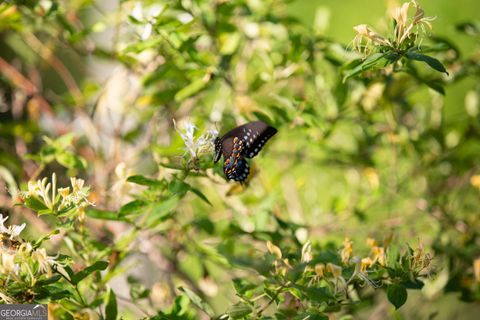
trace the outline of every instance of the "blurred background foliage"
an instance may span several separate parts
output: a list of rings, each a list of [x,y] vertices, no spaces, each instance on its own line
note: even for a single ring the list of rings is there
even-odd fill
[[[91,243],[79,242],[69,249],[104,252],[84,258],[86,265],[109,255],[110,263],[119,264],[121,271],[112,274],[109,284],[118,297],[119,312],[127,318],[145,317],[155,310],[184,310],[185,296],[200,295],[218,315],[237,302],[246,285],[239,278],[261,287],[272,261],[261,259],[269,240],[284,252],[299,254],[307,240],[312,241],[313,255],[340,247],[347,236],[358,251],[368,253],[367,238],[384,239],[432,252],[434,268],[421,291],[408,291],[413,297],[396,313],[383,292],[365,288],[360,302],[338,312],[338,316],[365,318],[473,318],[479,311],[480,249],[478,209],[480,186],[480,125],[479,121],[480,29],[478,1],[422,0],[425,15],[434,16],[433,30],[416,45],[445,65],[449,75],[437,72],[424,63],[402,59],[395,70],[387,66],[365,71],[344,81],[345,73],[365,56],[353,50],[354,26],[366,23],[382,35],[392,29],[391,11],[402,4],[395,1],[293,1],[270,0],[96,1],[2,1],[0,11],[0,210],[18,223],[27,221],[27,238],[38,238],[56,228],[56,220],[37,216],[28,209],[11,206],[28,181],[55,174],[64,186],[72,175],[82,177],[91,188],[89,199],[96,206],[86,211],[85,230]],[[223,133],[241,123],[261,119],[280,130],[255,160],[247,188],[225,181],[221,165],[214,166],[208,152],[192,160],[171,120],[194,122],[198,135],[212,128]],[[50,252],[64,252],[62,233],[53,237]],[[205,317],[205,312],[190,308],[182,316]]]

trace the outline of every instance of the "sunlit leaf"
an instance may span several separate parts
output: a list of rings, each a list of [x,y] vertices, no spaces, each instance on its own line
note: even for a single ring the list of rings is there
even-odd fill
[[[179,287],[179,290],[185,293],[192,303],[205,312],[208,316],[212,317],[214,316],[214,312],[212,308],[205,302],[195,293],[189,289],[184,287]]]
[[[73,284],[77,284],[84,279],[93,273],[97,271],[105,270],[108,267],[109,263],[105,261],[98,261],[96,262],[90,266],[85,268],[72,276],[71,281]]]

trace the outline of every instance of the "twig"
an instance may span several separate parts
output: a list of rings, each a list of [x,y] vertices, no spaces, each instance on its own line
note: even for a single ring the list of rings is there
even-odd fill
[[[52,115],[52,110],[50,105],[43,96],[41,96],[37,87],[30,81],[26,78],[16,69],[1,57],[0,58],[0,72],[8,79],[12,82],[12,84],[20,89],[35,100],[39,105],[41,111]]]
[[[274,302],[281,292],[282,290],[283,289],[289,285],[290,285],[290,281],[287,281],[287,282],[283,284],[277,289],[275,294],[270,300],[262,309],[257,312],[257,316],[259,316]]]
[[[83,106],[85,101],[81,91],[76,82],[74,78],[69,71],[65,66],[61,60],[56,56],[50,48],[45,45],[32,33],[27,33],[24,39],[26,43],[31,46],[33,50],[53,68],[62,79],[65,83],[77,105]]]

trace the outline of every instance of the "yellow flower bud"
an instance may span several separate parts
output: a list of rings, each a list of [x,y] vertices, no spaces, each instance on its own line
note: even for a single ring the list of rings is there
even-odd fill
[[[320,277],[324,277],[325,265],[323,264],[316,264],[315,267],[315,274]]]
[[[327,271],[331,273],[335,279],[341,277],[342,272],[342,268],[341,267],[331,263],[328,263],[327,266]]]
[[[267,242],[267,248],[270,253],[275,255],[278,258],[276,259],[281,259],[282,257],[282,253],[279,247],[275,246],[272,242],[268,241]]]
[[[371,247],[377,246],[377,241],[375,239],[371,238],[367,238],[366,242],[368,246],[369,245]]]
[[[475,281],[480,282],[480,258],[478,258],[474,260],[474,266],[473,264],[474,272]]]
[[[361,260],[361,266],[360,271],[365,273],[367,268],[372,266],[374,262],[371,258],[367,257]]]
[[[353,252],[353,243],[349,238],[345,238],[344,243],[344,247],[341,252],[341,256],[342,262],[347,265]]]

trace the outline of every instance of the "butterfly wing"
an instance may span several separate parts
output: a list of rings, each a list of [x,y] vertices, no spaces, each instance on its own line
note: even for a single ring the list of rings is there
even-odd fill
[[[238,182],[242,182],[248,178],[249,172],[250,169],[248,163],[245,159],[244,157],[240,157],[235,165],[233,170],[228,174],[226,174],[227,178],[230,180],[234,180]]]
[[[277,133],[276,129],[268,125],[262,121],[255,121],[235,128],[226,133],[221,139],[216,139],[215,144],[215,149],[214,162],[216,163],[220,158],[222,154],[224,158],[224,172],[227,178],[240,182],[244,181],[247,177],[250,169],[248,163],[245,158],[252,158],[257,155],[264,145],[271,137]]]
[[[247,177],[249,173],[249,166],[242,154],[245,144],[243,140],[237,137],[231,138],[231,137],[223,140],[222,145],[222,153],[224,157],[224,172],[226,176],[229,180],[234,180],[240,182],[244,181]]]
[[[242,138],[245,142],[245,146],[243,150],[243,155],[247,158],[253,158],[258,154],[265,144],[271,137],[277,133],[277,129],[274,128],[261,121],[255,121],[242,126]]]

